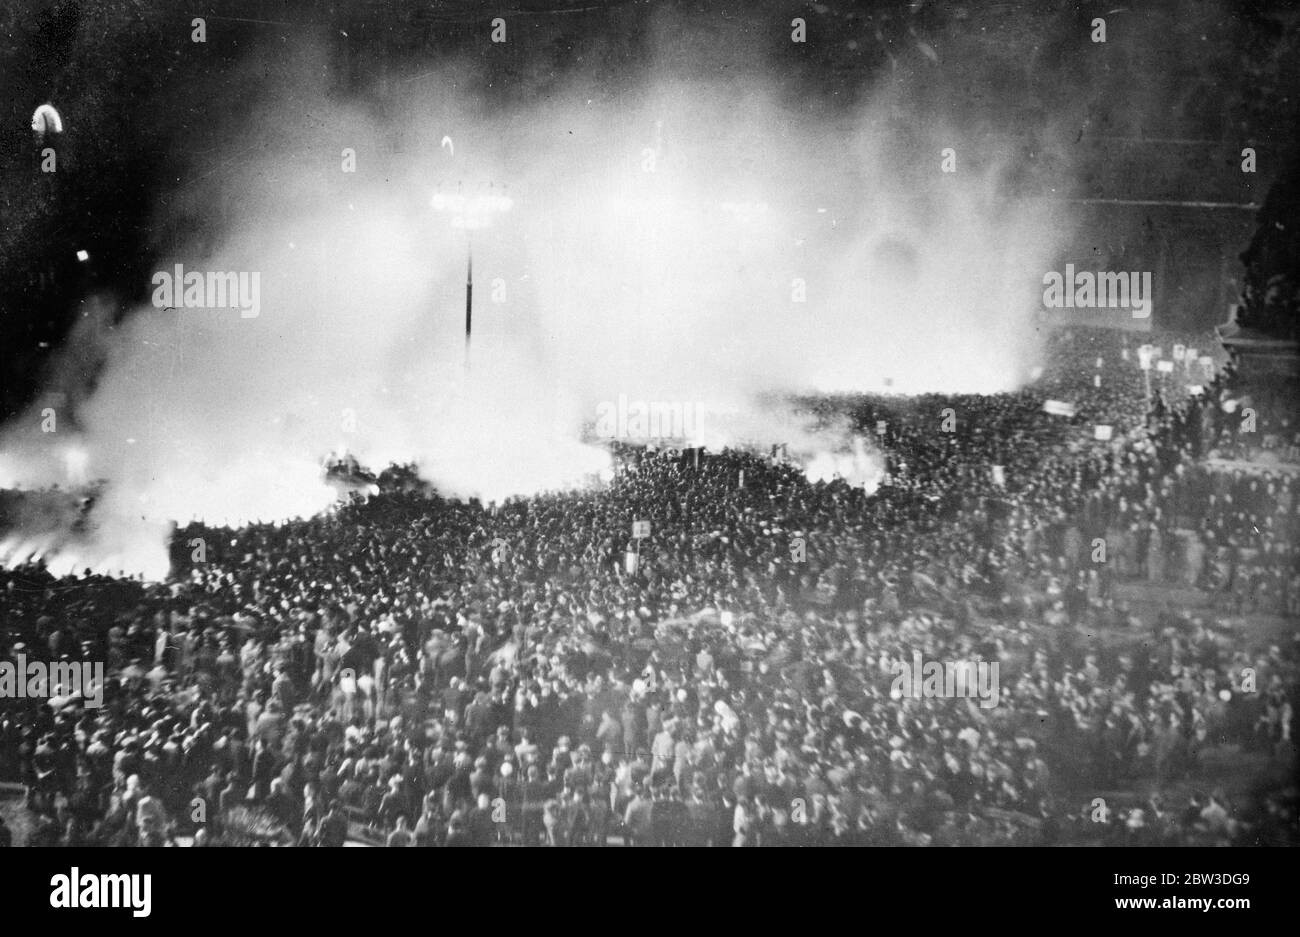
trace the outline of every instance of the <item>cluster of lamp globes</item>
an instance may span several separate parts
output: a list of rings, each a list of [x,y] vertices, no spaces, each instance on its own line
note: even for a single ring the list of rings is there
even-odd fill
[[[460,229],[480,229],[489,226],[493,215],[509,211],[513,205],[513,201],[510,197],[500,194],[492,193],[467,196],[460,193],[451,194],[437,193],[432,197],[431,204],[434,209],[451,215],[453,227]]]

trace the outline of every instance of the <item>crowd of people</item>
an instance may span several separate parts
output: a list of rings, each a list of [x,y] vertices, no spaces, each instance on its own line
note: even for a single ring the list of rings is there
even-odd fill
[[[1188,361],[1143,373],[1136,341],[1106,331],[1057,334],[1040,377],[1020,391],[995,395],[857,396],[800,401],[810,420],[844,420],[879,446],[884,477],[874,493],[841,481],[810,482],[798,464],[736,449],[689,459],[676,450],[614,445],[617,470],[609,487],[482,504],[439,497],[408,467],[389,468],[372,494],[312,519],[223,530],[195,523],[177,532],[174,575],[156,585],[89,575],[58,580],[34,565],[4,571],[0,655],[103,660],[110,675],[102,708],[0,700],[0,772],[27,786],[28,843],[246,843],[433,845],[846,845],[1297,842],[1296,790],[1279,781],[1248,794],[1204,784],[1206,752],[1227,746],[1250,755],[1266,777],[1293,763],[1298,641],[1224,622],[1225,614],[1296,614],[1294,477],[1264,466],[1211,467],[1206,454],[1239,429],[1224,421],[1224,401],[1236,400],[1231,370]],[[999,705],[983,709],[974,699],[899,698],[893,675],[918,652],[925,660],[998,662],[1001,676]],[[1135,581],[1200,589],[1227,602],[1139,615],[1120,588]],[[1209,336],[1162,336],[1163,346],[1210,348]],[[649,521],[651,532],[630,559],[633,520]],[[1045,400],[1069,401],[1072,413],[1044,411]]]

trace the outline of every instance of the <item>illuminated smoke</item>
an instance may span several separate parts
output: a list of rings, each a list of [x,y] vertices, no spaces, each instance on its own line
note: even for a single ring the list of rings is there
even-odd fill
[[[947,127],[934,115],[913,115],[925,138],[903,146],[885,127],[906,89],[834,117],[816,116],[769,96],[759,84],[716,86],[707,79],[652,80],[636,91],[594,101],[578,80],[538,105],[495,110],[460,92],[448,73],[396,83],[384,115],[342,105],[319,94],[319,58],[308,50],[271,104],[223,126],[223,153],[242,153],[236,167],[196,165],[183,201],[159,208],[160,225],[177,206],[225,223],[205,238],[161,247],[156,268],[260,273],[260,315],[245,319],[237,309],[135,309],[116,332],[94,338],[107,363],[65,430],[42,437],[35,412],[22,416],[0,442],[0,484],[36,486],[65,481],[68,445],[78,446],[77,469],[108,484],[84,539],[14,537],[1,548],[11,563],[35,551],[70,565],[161,575],[167,521],[241,522],[312,515],[338,497],[320,471],[329,454],[347,452],[371,468],[408,460],[446,494],[492,499],[580,485],[609,471],[606,452],[579,441],[601,402],[618,398],[694,403],[734,416],[708,443],[788,443],[794,420],[754,401],[809,391],[994,392],[1018,385],[1030,360],[1029,320],[1061,231],[1030,204],[1008,199],[996,154],[941,174]],[[792,447],[811,478],[839,475],[874,488],[881,463],[866,444],[835,432]],[[510,199],[511,209],[469,234],[431,203],[460,193]],[[475,337],[467,366],[463,334],[466,256],[473,243]],[[356,150],[356,173],[341,171],[342,149]],[[931,163],[919,174],[917,151]]]

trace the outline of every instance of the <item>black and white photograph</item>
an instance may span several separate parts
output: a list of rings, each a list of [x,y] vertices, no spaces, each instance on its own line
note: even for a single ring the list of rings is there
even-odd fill
[[[1300,665],[1300,8],[1285,0],[214,0],[14,0],[0,11],[0,847],[42,847],[59,872],[33,904],[149,912],[147,887],[111,888],[87,871],[97,848],[1014,847],[1106,847],[1110,863],[1091,900],[1232,913],[1249,878],[1230,850],[1196,862],[1144,861],[1141,847],[1280,847],[1300,844],[1296,742]]]

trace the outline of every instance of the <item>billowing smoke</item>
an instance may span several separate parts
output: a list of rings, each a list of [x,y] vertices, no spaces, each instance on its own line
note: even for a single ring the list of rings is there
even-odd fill
[[[66,537],[9,539],[2,560],[40,553],[70,567],[164,574],[167,521],[239,522],[312,515],[338,497],[322,475],[322,462],[346,451],[371,468],[410,460],[444,493],[490,499],[584,484],[608,466],[608,454],[591,440],[590,425],[619,402],[726,415],[695,435],[711,444],[790,442],[814,478],[840,474],[872,486],[881,460],[841,431],[811,434],[766,401],[816,391],[999,392],[1024,380],[1041,278],[1063,235],[1033,204],[1008,198],[1003,156],[983,146],[977,160],[957,151],[945,173],[943,150],[958,138],[937,114],[911,113],[906,138],[894,133],[906,83],[848,113],[813,114],[752,84],[715,83],[705,78],[651,81],[618,96],[593,99],[576,79],[538,105],[490,109],[456,70],[393,82],[382,113],[319,94],[320,58],[306,51],[276,96],[224,128],[221,160],[196,166],[182,200],[159,205],[159,231],[180,206],[207,219],[208,229],[159,245],[159,272],[235,273],[258,283],[257,303],[240,309],[233,277],[225,308],[188,308],[183,290],[134,311],[98,345],[106,362],[89,394],[61,410],[58,432],[42,433],[40,412],[24,415],[0,441],[0,486],[73,483],[69,450],[78,475],[106,483],[75,549]],[[463,328],[467,260],[473,251],[474,338],[467,354]],[[616,420],[614,436],[637,435]]]

